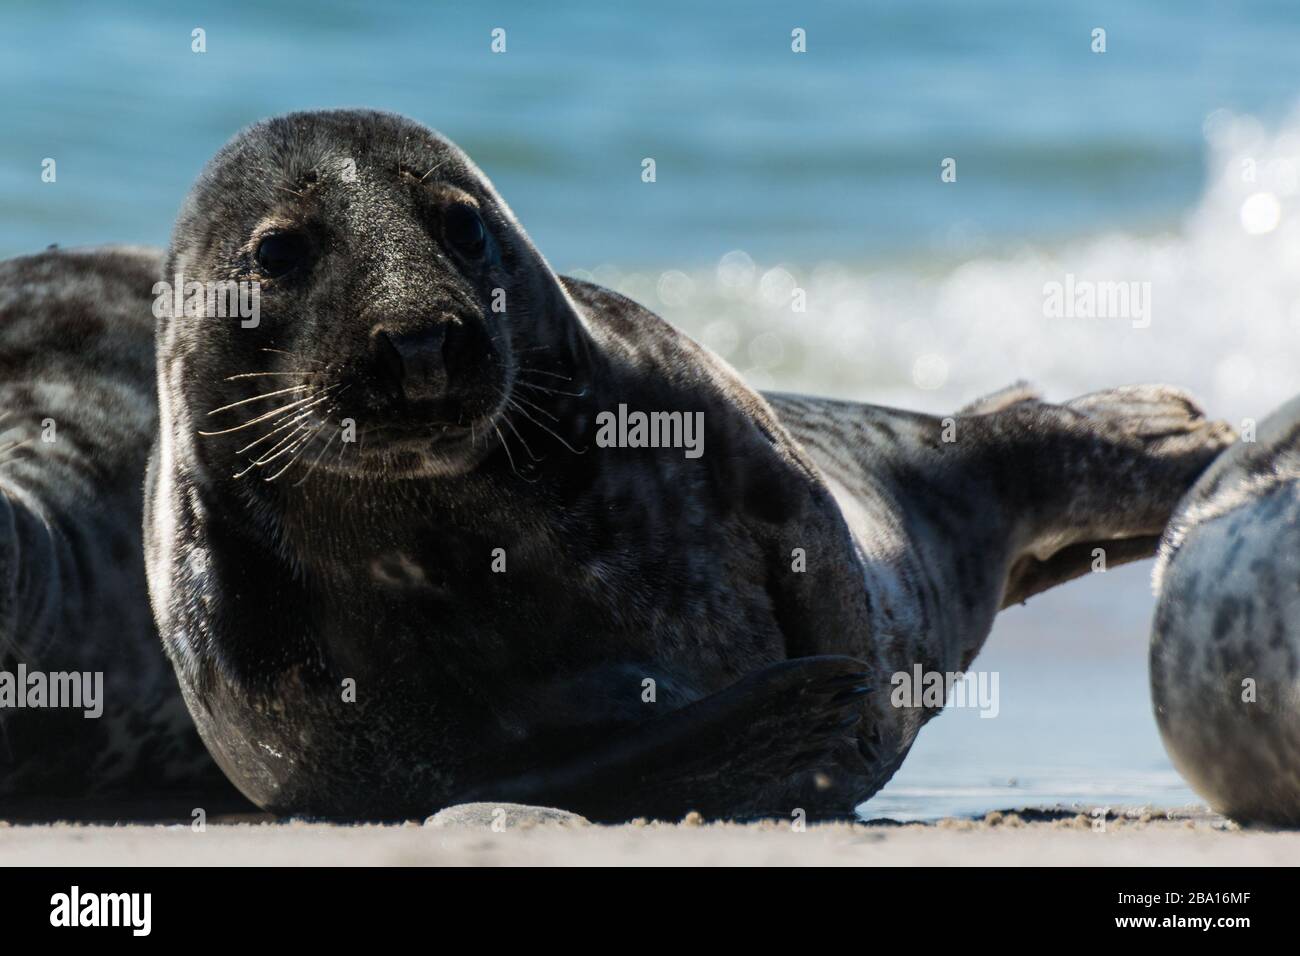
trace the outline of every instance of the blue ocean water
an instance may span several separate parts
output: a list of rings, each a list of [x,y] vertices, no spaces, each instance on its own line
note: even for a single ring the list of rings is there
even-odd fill
[[[164,243],[181,198],[207,158],[242,125],[287,110],[351,105],[396,110],[443,130],[476,157],[557,269],[589,274],[640,299],[720,352],[761,387],[801,388],[939,411],[1024,376],[1057,398],[1127,381],[1166,380],[1189,386],[1219,415],[1260,416],[1296,391],[1300,351],[1300,56],[1300,8],[1293,2],[917,0],[765,4],[660,2],[645,10],[607,2],[455,4],[368,2],[63,3],[10,0],[1,12],[0,255],[100,242]],[[930,724],[898,778],[866,808],[869,815],[924,816],[1057,801],[1184,803],[1193,799],[1166,762],[1149,714],[1144,651],[1152,604],[1143,566],[1081,581],[1004,615],[977,666],[1000,670],[1003,705],[997,720],[954,711]],[[1066,276],[1151,283],[1152,322],[1049,320],[1042,309],[1044,283]],[[791,52],[792,29],[806,30],[807,53]],[[807,312],[788,308],[793,289],[807,290]],[[957,182],[940,181],[943,159],[957,160]],[[41,182],[43,159],[57,160],[57,182]],[[492,29],[505,29],[506,53],[491,52]],[[655,159],[656,182],[641,181],[643,159]],[[1093,29],[1106,30],[1106,52],[1091,50]],[[191,52],[194,29],[205,30],[206,53]]]
[[[7,256],[52,242],[163,241],[180,199],[203,163],[239,126],[292,109],[364,105],[402,112],[442,130],[466,147],[498,185],[544,251],[563,269],[603,262],[682,268],[714,260],[731,248],[804,262],[949,249],[953,228],[1011,242],[1110,227],[1163,225],[1195,199],[1205,174],[1200,124],[1219,107],[1280,119],[1300,89],[1300,12],[1292,2],[1100,1],[1089,4],[950,0],[750,4],[662,1],[647,10],[588,0],[563,5],[369,2],[70,3],[10,0],[3,13],[1,192],[6,212],[0,250]],[[960,189],[944,189],[937,177],[943,157],[958,159]],[[43,185],[38,174],[45,156],[59,160],[59,183]],[[641,159],[655,157],[659,180],[650,188],[640,180]],[[1090,52],[1092,28],[1107,29],[1107,52]],[[790,52],[794,27],[807,30],[807,54]],[[506,53],[490,52],[490,30],[506,30]],[[192,29],[206,30],[207,53],[191,53]]]

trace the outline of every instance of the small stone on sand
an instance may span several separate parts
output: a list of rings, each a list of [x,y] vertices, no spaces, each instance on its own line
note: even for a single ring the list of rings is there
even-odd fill
[[[461,804],[445,808],[424,821],[424,826],[439,828],[479,828],[498,831],[510,829],[524,829],[542,825],[569,826],[587,826],[591,823],[580,815],[561,809],[509,803],[480,802]]]

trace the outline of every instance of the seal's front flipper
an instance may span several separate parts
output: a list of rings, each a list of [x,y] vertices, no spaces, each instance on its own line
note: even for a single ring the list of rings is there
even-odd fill
[[[595,820],[614,821],[640,817],[677,820],[693,809],[708,817],[730,815],[736,795],[752,795],[794,775],[832,764],[842,765],[845,754],[858,755],[868,668],[864,662],[848,657],[825,656],[794,659],[767,666],[719,692],[657,718],[613,732],[580,755],[479,786],[457,797],[456,802],[503,800],[563,807]]]
[[[991,432],[985,447],[999,449],[1006,459],[1025,465],[1026,487],[1016,497],[1027,506],[1017,517],[1024,541],[1010,569],[1002,606],[1020,602],[1041,591],[1090,571],[1152,556],[1176,504],[1204,469],[1235,439],[1227,424],[1208,420],[1195,402],[1181,390],[1159,384],[1117,388],[1083,396],[1059,406],[1028,399],[1011,402],[988,414],[977,411],[970,421]]]

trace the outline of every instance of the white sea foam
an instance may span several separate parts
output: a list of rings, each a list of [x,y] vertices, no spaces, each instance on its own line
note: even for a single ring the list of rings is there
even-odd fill
[[[711,271],[640,273],[601,267],[586,275],[646,303],[722,355],[757,385],[820,392],[935,411],[946,410],[1018,378],[1029,379],[1056,399],[1127,382],[1164,381],[1190,388],[1217,417],[1261,417],[1300,389],[1300,116],[1270,132],[1253,118],[1217,112],[1206,118],[1207,182],[1200,198],[1175,227],[1155,235],[1115,231],[1053,245],[1035,244],[958,261],[913,260],[888,263],[756,263],[742,249],[727,253]],[[1044,305],[1048,284],[1066,284],[1122,284],[1148,291],[1149,326],[1133,317],[1052,313]],[[795,311],[796,289],[806,294],[806,312]]]

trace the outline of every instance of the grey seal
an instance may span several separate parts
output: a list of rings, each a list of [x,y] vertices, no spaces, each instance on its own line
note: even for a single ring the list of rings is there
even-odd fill
[[[43,253],[0,262],[0,803],[10,817],[59,811],[77,813],[92,801],[187,814],[194,803],[181,801],[181,794],[208,793],[237,799],[198,739],[155,630],[146,591],[141,533],[144,471],[156,430],[152,287],[161,269],[161,254],[156,250],[116,247]]]
[[[1111,563],[1152,554],[1173,506],[1228,438],[1176,389],[1134,386],[1054,406],[1017,387],[946,419],[819,398],[757,394],[725,363],[643,307],[604,288],[555,275],[486,177],[454,143],[405,118],[365,110],[292,114],[253,125],[228,143],[201,173],[175,224],[165,273],[260,284],[259,324],[164,314],[158,325],[159,444],[150,464],[145,524],[149,585],[160,630],[200,733],[227,774],[253,802],[277,812],[348,818],[422,817],[451,803],[505,801],[562,807],[596,818],[847,814],[892,775],[933,707],[892,707],[887,690],[891,673],[968,667],[1000,607],[1089,570],[1095,545],[1111,550]],[[595,441],[601,416],[623,408],[704,422],[700,456],[658,443],[606,448]]]
[[[1154,579],[1159,598],[1150,644],[1150,677],[1155,715],[1166,748],[1177,769],[1214,809],[1242,822],[1289,826],[1300,825],[1300,418],[1300,396],[1283,406],[1259,425],[1255,442],[1240,442],[1211,466],[1181,503],[1163,542]]]

